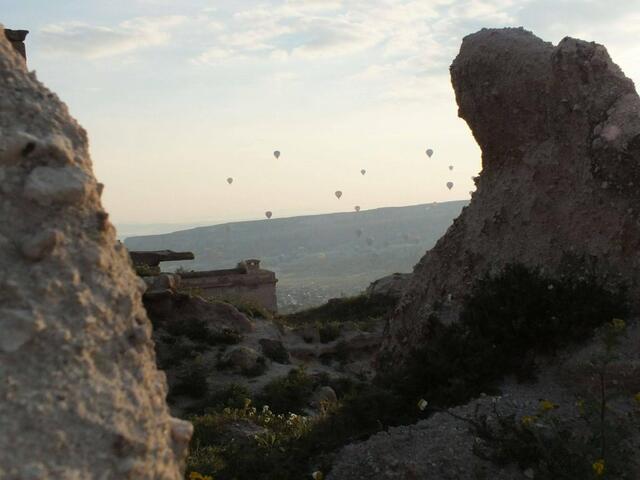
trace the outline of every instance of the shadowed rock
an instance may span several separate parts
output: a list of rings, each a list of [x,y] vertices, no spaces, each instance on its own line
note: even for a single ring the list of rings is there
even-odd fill
[[[192,424],[170,417],[165,401],[167,389],[165,375],[157,370],[151,334],[151,326],[140,299],[146,285],[132,271],[125,247],[116,244],[115,232],[101,206],[99,185],[92,174],[86,133],[70,116],[65,105],[42,85],[11,46],[0,25],[0,478],[52,480],[83,479],[181,479],[185,453],[192,431]]]
[[[612,61],[604,46],[567,37],[555,47],[522,29],[484,29],[463,39],[460,52],[451,67],[451,76],[461,117],[467,122],[482,151],[483,170],[472,200],[442,238],[416,265],[409,285],[389,323],[387,337],[380,360],[380,367],[389,366],[429,337],[429,316],[435,309],[444,322],[457,320],[463,299],[478,278],[489,272],[498,272],[506,263],[519,262],[529,266],[544,266],[546,273],[556,274],[567,254],[585,257],[595,264],[598,277],[607,285],[628,284],[637,311],[640,286],[640,102],[632,83]]]
[[[187,260],[192,260],[195,258],[193,252],[176,252],[169,250],[162,250],[158,251],[130,251],[129,254],[135,266],[136,265],[158,266],[160,262]]]

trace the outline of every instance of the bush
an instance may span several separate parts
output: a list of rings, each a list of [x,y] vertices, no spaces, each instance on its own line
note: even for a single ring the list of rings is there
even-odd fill
[[[383,295],[374,295],[370,296],[362,294],[358,296],[340,299],[332,299],[323,305],[284,316],[283,320],[292,326],[296,326],[308,323],[316,323],[325,324],[333,322],[340,324],[351,321],[357,322],[366,320],[372,318],[381,318],[385,316],[395,307],[397,300],[391,297]]]
[[[273,380],[266,385],[257,400],[260,405],[268,405],[275,413],[302,413],[306,407],[315,387],[313,379],[309,376],[303,368],[297,368],[289,371],[288,375]]]
[[[636,478],[638,465],[633,446],[630,442],[632,429],[638,430],[640,426],[640,412],[636,409],[640,401],[640,394],[633,399],[625,399],[629,403],[637,403],[629,408],[627,413],[618,412],[609,405],[615,394],[612,388],[616,384],[605,379],[610,372],[610,364],[615,358],[614,351],[620,337],[624,335],[625,321],[616,319],[605,326],[603,332],[604,353],[594,358],[590,363],[594,369],[594,376],[600,380],[597,394],[587,399],[579,399],[575,406],[579,417],[561,415],[555,410],[558,406],[548,400],[542,400],[538,412],[518,418],[514,415],[502,416],[494,406],[493,421],[489,421],[487,415],[476,415],[470,422],[474,434],[479,441],[475,444],[474,453],[478,456],[500,465],[515,463],[522,469],[533,469],[536,478],[544,480],[588,478],[627,479]]]
[[[230,384],[210,395],[208,398],[206,411],[209,413],[220,411],[225,408],[243,408],[247,399],[251,399],[251,394],[245,386],[237,384]]]
[[[329,322],[319,326],[318,330],[321,343],[328,343],[336,339],[340,336],[341,332],[340,325],[338,322]]]
[[[191,397],[200,398],[204,397],[208,393],[207,375],[207,371],[200,357],[191,362],[185,363],[179,367],[175,384],[171,389],[170,394],[173,397],[180,395],[186,395]]]
[[[594,276],[587,273],[580,276],[567,275],[551,278],[534,269],[529,269],[521,265],[509,265],[498,276],[488,276],[478,282],[464,302],[459,322],[444,326],[433,316],[429,321],[431,332],[429,341],[412,353],[401,371],[380,380],[413,402],[422,397],[439,406],[449,406],[465,402],[483,392],[490,393],[505,375],[516,374],[521,379],[535,378],[535,356],[541,354],[553,354],[561,348],[584,341],[591,336],[595,327],[615,317],[625,316],[627,309],[624,291],[612,292],[599,285]]]

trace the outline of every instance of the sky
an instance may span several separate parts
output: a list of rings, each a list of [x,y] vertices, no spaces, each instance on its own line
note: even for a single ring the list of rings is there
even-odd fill
[[[522,26],[556,45],[565,35],[605,44],[615,62],[636,82],[640,81],[640,0],[107,0],[0,0],[0,20],[7,28],[28,29],[27,48],[29,68],[67,103],[71,112],[88,131],[95,174],[105,185],[103,200],[113,222],[122,228],[143,224],[209,224],[262,218],[268,209],[277,217],[373,208],[466,199],[474,187],[471,178],[481,170],[480,152],[464,120],[459,119],[448,70],[464,36],[485,27]],[[428,147],[435,151],[431,159],[424,153]],[[343,194],[339,200],[333,193],[339,189]]]

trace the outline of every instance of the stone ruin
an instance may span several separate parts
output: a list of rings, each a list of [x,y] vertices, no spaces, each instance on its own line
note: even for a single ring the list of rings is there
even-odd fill
[[[482,151],[482,174],[476,179],[477,189],[470,203],[445,234],[414,268],[410,283],[388,325],[388,333],[380,360],[381,367],[391,366],[430,336],[429,315],[434,312],[445,322],[457,320],[463,299],[477,279],[512,262],[544,267],[547,273],[556,274],[566,256],[583,257],[595,265],[597,276],[607,285],[627,284],[635,311],[639,308],[640,287],[640,101],[633,84],[612,60],[602,45],[566,37],[556,47],[521,29],[485,29],[464,38],[459,54],[451,66],[451,76],[461,118],[465,119]]]
[[[23,58],[13,48],[0,25],[0,478],[28,480],[126,479],[181,480],[183,464],[192,430],[191,424],[170,416],[165,400],[167,392],[166,376],[156,366],[150,323],[140,300],[146,285],[133,272],[126,250],[116,243],[115,232],[101,203],[102,185],[93,177],[86,133],[69,114],[66,106],[28,71]]]
[[[260,259],[249,259],[239,262],[236,268],[204,271],[182,271],[173,274],[161,273],[159,265],[161,262],[185,260],[191,260],[195,258],[193,252],[176,252],[169,250],[160,251],[129,251],[130,256],[135,267],[149,285],[149,294],[157,294],[166,289],[166,285],[171,285],[173,290],[178,288],[195,292],[202,296],[215,299],[247,302],[261,306],[271,313],[277,313],[276,276],[274,272],[260,268]]]

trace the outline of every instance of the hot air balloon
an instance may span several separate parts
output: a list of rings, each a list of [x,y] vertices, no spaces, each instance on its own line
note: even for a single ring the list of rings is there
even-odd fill
[[[277,150],[273,152],[274,157],[277,159],[280,157],[280,151]]]
[[[447,184],[446,185],[449,190],[451,190],[452,189],[454,185],[453,182],[447,182]]]
[[[356,230],[356,234],[359,238],[361,236],[363,232],[362,229],[358,229]]]
[[[452,166],[454,165],[450,165],[449,168],[450,171],[452,171],[454,167]]]
[[[339,190],[335,192],[335,196],[339,199],[340,199],[342,195],[342,191]]]
[[[266,218],[269,219],[272,217],[272,212],[270,211],[266,211],[265,214]]]
[[[231,185],[233,183],[233,179],[234,178],[230,177],[228,178],[227,179],[227,183]]]
[[[355,206],[354,208],[356,212],[359,212],[361,208],[359,207],[361,206]]]
[[[372,246],[374,242],[374,239],[372,237],[368,237],[366,240],[366,244],[369,246]]]
[[[365,175],[366,174],[366,170],[365,169],[361,169],[361,172],[360,170],[361,175]]]
[[[427,148],[426,153],[429,158],[431,158],[434,152],[432,149],[428,149]]]

